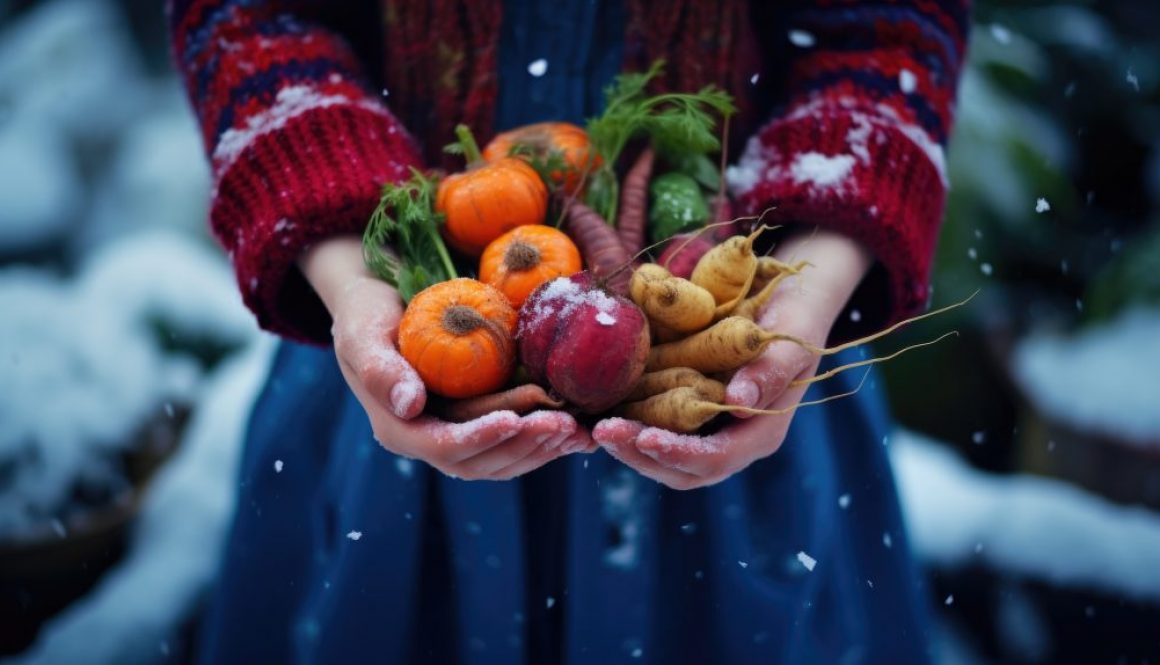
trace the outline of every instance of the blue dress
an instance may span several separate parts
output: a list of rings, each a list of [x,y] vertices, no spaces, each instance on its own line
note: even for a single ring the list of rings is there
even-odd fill
[[[886,453],[888,426],[880,388],[872,378],[857,396],[799,411],[780,451],[714,487],[687,492],[671,491],[633,472],[603,452],[566,457],[513,482],[468,482],[447,478],[424,464],[389,454],[374,441],[364,412],[346,387],[331,350],[283,343],[254,411],[244,452],[238,508],[215,592],[205,619],[200,656],[207,663],[780,663],[907,663],[928,661],[928,637],[921,580],[909,553]],[[601,87],[614,75],[622,57],[617,31],[599,27],[623,24],[615,4],[575,1],[555,3],[507,2],[501,47],[499,128],[550,118],[578,121],[598,111]],[[806,399],[850,391],[861,376],[856,371],[814,387]],[[542,76],[529,76],[527,65],[543,57],[549,66]],[[826,361],[823,368],[859,358],[849,353]]]

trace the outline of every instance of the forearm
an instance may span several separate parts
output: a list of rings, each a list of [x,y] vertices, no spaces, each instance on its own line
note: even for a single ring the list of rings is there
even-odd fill
[[[350,288],[360,280],[374,278],[366,267],[363,260],[361,239],[355,235],[343,234],[326,239],[307,248],[298,259],[298,265],[307,281],[326,307],[331,316],[335,315],[339,300]]]

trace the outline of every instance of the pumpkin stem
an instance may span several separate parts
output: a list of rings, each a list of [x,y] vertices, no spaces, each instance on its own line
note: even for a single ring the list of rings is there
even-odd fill
[[[539,250],[534,246],[526,242],[517,240],[511,243],[504,254],[504,262],[508,269],[513,271],[520,272],[529,270],[540,264],[541,260],[541,255]]]
[[[465,335],[485,325],[484,317],[476,310],[466,305],[454,305],[447,308],[444,313],[442,323],[443,327],[448,333],[458,336]]]
[[[469,167],[482,162],[482,157],[480,149],[469,127],[464,124],[458,124],[455,129],[456,136],[462,148]]]

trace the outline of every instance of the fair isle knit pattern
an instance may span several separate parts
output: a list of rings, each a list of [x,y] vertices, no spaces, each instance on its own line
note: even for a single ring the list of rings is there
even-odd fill
[[[384,182],[401,180],[446,142],[452,123],[469,119],[481,141],[488,139],[496,92],[496,56],[503,11],[499,0],[381,0],[384,71],[399,117],[431,119],[419,130],[419,146],[366,80],[346,39],[322,19],[328,4],[319,0],[169,0],[168,8],[174,55],[198,119],[215,178],[210,224],[233,261],[243,297],[262,327],[292,339],[321,343],[329,341],[329,317],[295,266],[295,259],[311,244],[334,234],[360,232]],[[946,186],[942,150],[950,130],[955,89],[964,54],[968,9],[966,0],[744,2],[740,0],[627,0],[625,68],[638,69],[659,56],[671,63],[663,87],[687,90],[713,82],[731,91],[747,113],[760,90],[781,108],[749,141],[737,165],[729,170],[730,187],[747,214],[774,207],[773,220],[834,228],[870,246],[885,267],[891,286],[890,314],[896,318],[921,308],[927,299],[929,267],[944,206]],[[733,127],[757,126],[759,119],[740,117]]]

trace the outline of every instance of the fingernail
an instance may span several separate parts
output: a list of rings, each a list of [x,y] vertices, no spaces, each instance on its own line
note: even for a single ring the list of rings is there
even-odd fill
[[[418,389],[414,382],[408,381],[400,381],[391,389],[390,396],[393,411],[396,416],[400,418],[406,418],[410,410],[418,396]]]
[[[756,384],[752,381],[744,379],[732,381],[728,389],[729,401],[737,406],[752,407],[756,406],[759,398],[759,390]]]

